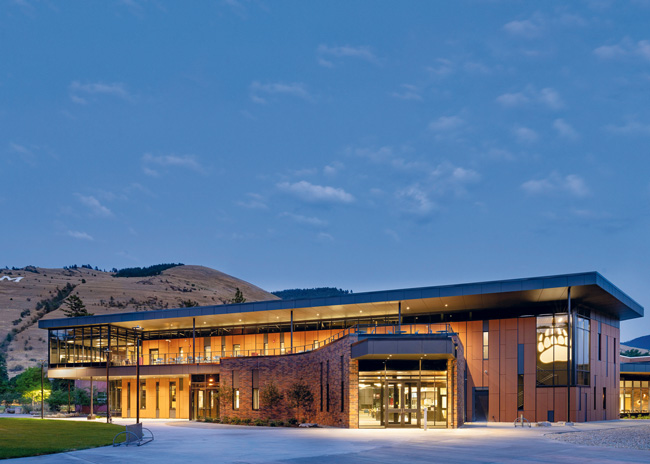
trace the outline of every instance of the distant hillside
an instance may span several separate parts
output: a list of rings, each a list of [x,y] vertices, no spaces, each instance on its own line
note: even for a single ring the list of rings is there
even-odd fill
[[[101,271],[88,265],[67,267],[62,269],[48,269],[31,266],[21,269],[0,269],[0,354],[5,353],[10,377],[26,368],[35,365],[39,359],[47,359],[47,332],[37,328],[38,320],[65,317],[60,308],[62,301],[71,294],[79,295],[89,312],[98,315],[109,313],[174,308],[190,305],[203,306],[228,303],[235,296],[236,288],[240,289],[247,301],[274,300],[278,297],[244,281],[210,268],[200,266],[172,264],[122,270],[122,275],[140,275],[136,277],[115,277],[114,273]]]
[[[296,299],[319,298],[329,297],[349,294],[353,292],[349,290],[344,290],[332,287],[319,287],[321,288],[301,289],[290,289],[272,292],[272,294],[284,300]]]
[[[629,341],[621,344],[632,348],[637,348],[646,350],[650,350],[650,334],[645,336],[639,337]]]

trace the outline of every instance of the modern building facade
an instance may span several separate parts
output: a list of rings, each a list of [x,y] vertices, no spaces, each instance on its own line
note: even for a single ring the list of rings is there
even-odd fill
[[[622,415],[638,416],[650,414],[650,356],[632,357],[621,356],[620,383],[620,411]]]
[[[225,416],[252,419],[271,417],[287,419],[299,413],[285,401],[265,405],[262,392],[272,383],[284,392],[301,383],[311,391],[314,402],[298,417],[325,425],[355,428],[376,427],[434,427],[457,427],[467,421],[512,421],[521,415],[531,421],[584,421],[619,418],[619,321],[643,316],[643,308],[597,272],[374,292],[315,299],[272,301],[44,320],[38,325],[49,332],[49,377],[104,380],[109,365],[111,409],[124,417],[135,417],[138,402],[140,418],[193,418]]]

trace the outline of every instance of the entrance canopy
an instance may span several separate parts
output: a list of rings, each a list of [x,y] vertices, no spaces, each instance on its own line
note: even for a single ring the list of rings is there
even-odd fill
[[[351,345],[351,358],[356,359],[385,359],[389,358],[395,360],[418,359],[425,358],[430,360],[456,358],[456,347],[451,336],[447,334],[436,334],[408,335],[404,336],[399,335],[359,335],[360,340]]]

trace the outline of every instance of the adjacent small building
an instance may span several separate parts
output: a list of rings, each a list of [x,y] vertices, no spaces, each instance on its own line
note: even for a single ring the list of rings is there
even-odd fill
[[[109,366],[110,404],[114,415],[148,418],[196,418],[225,416],[254,419],[272,416],[286,419],[299,413],[284,401],[264,405],[263,392],[271,383],[285,392],[299,384],[306,385],[314,398],[309,408],[300,412],[301,418],[325,425],[344,427],[457,427],[468,421],[512,421],[521,415],[531,421],[584,421],[618,419],[620,394],[619,321],[642,317],[644,308],[598,273],[588,273],[360,293],[327,298],[271,301],[44,320],[38,326],[48,331],[50,378],[104,380]]]

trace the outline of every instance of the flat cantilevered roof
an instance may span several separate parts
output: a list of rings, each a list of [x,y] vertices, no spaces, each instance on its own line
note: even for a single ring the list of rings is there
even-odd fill
[[[45,329],[63,328],[90,325],[109,324],[129,328],[139,326],[146,330],[161,330],[191,328],[195,318],[197,327],[239,326],[249,324],[287,323],[292,317],[296,322],[375,316],[396,315],[398,302],[402,302],[402,313],[405,317],[410,314],[441,313],[447,314],[466,311],[507,310],[514,308],[530,307],[531,311],[558,302],[566,301],[570,287],[572,304],[580,304],[605,313],[619,320],[625,320],[642,317],[644,313],[644,308],[597,272],[582,273],[496,281],[357,293],[325,298],[286,300],[275,300],[235,304],[108,314],[75,318],[46,319],[39,321],[39,327]]]

